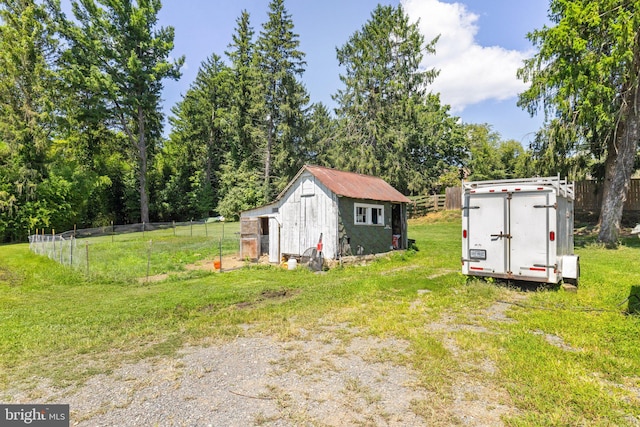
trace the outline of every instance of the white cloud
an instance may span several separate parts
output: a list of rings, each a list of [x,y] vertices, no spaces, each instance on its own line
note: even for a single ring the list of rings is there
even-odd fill
[[[439,92],[443,103],[451,105],[453,112],[459,113],[467,106],[488,100],[504,100],[515,96],[526,88],[525,84],[516,77],[516,72],[529,53],[513,50],[508,50],[498,46],[487,47],[479,45],[475,38],[478,31],[477,22],[478,16],[467,10],[466,6],[460,3],[444,3],[437,0],[401,0],[402,6],[412,22],[420,20],[419,27],[427,42],[440,35],[436,47],[436,54],[425,54],[422,65],[426,69],[436,68],[441,72],[430,88],[433,92]]]

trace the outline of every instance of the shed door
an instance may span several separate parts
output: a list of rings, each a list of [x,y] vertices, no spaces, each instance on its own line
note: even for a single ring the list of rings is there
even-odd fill
[[[241,239],[240,246],[241,258],[248,258],[255,260],[259,258],[260,234],[260,223],[258,218],[241,218],[240,229]]]
[[[300,215],[299,246],[299,255],[303,255],[306,250],[310,248],[315,248],[317,244],[321,227],[322,224],[319,224],[319,219],[317,203],[317,198],[305,196],[301,197],[300,206]]]
[[[269,219],[269,263],[276,263],[280,262],[280,226],[277,219],[273,217]]]

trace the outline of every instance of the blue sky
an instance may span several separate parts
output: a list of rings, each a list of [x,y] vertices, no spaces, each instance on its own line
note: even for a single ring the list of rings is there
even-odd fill
[[[424,67],[440,69],[440,75],[430,89],[440,93],[442,102],[452,106],[452,113],[467,123],[487,123],[505,139],[513,139],[527,146],[542,123],[542,116],[530,118],[528,113],[516,106],[517,94],[527,86],[516,78],[515,71],[522,64],[522,60],[534,54],[532,45],[526,38],[527,33],[548,23],[547,18],[548,1],[542,0],[400,0],[411,20],[420,19],[420,29],[428,41],[440,34],[440,40],[436,47],[436,54],[425,58]],[[186,55],[186,61],[180,81],[166,81],[163,94],[165,113],[182,98],[193,81],[201,63],[214,53],[224,57],[242,10],[248,10],[254,30],[258,35],[267,16],[269,0],[165,0],[159,16],[159,25],[175,27],[175,43],[174,56]],[[331,97],[343,86],[338,78],[341,71],[336,58],[335,49],[344,45],[353,33],[365,24],[378,3],[396,5],[399,1],[353,0],[285,0],[285,6],[292,17],[307,64],[302,80],[310,94],[312,102],[322,102],[330,108],[336,106]]]

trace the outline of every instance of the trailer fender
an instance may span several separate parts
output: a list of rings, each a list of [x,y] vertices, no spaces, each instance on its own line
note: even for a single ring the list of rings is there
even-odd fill
[[[579,257],[578,255],[563,255],[562,258],[562,269],[561,271],[563,280],[566,282],[577,286],[580,274]]]

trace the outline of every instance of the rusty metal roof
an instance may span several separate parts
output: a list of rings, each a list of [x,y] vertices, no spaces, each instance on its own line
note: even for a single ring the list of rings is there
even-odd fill
[[[373,176],[343,171],[319,166],[305,165],[298,173],[292,181],[293,183],[305,170],[310,173],[331,191],[339,196],[377,201],[385,201],[403,203],[411,203],[409,199],[381,178]]]

